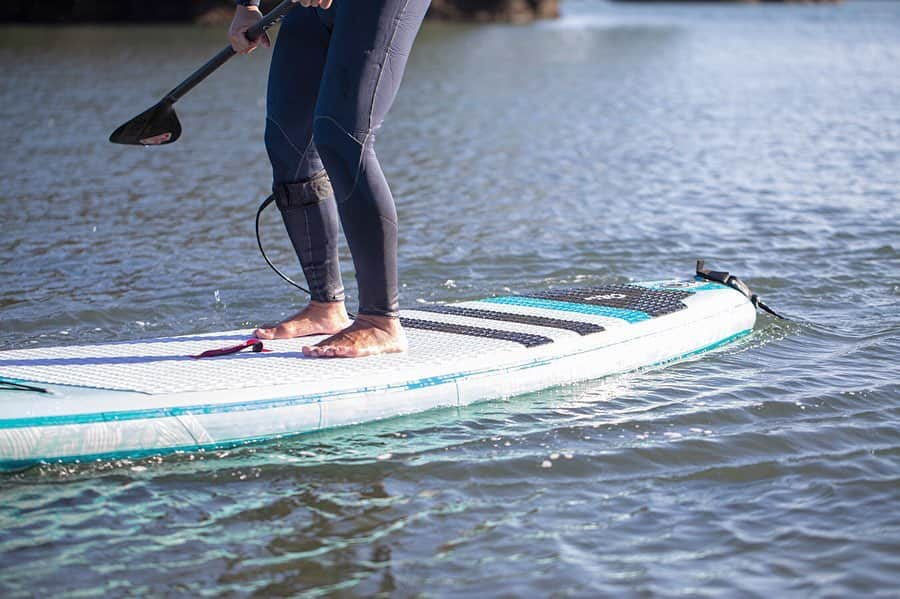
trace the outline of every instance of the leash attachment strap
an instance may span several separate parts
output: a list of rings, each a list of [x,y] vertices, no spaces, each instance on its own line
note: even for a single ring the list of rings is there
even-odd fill
[[[723,284],[736,289],[748,298],[753,306],[766,312],[779,319],[787,320],[785,316],[780,315],[763,302],[749,287],[749,286],[737,277],[727,272],[721,271],[713,271],[704,267],[704,260],[697,260],[696,272],[697,276],[703,279]]]
[[[241,343],[236,345],[215,349],[205,351],[199,354],[192,355],[188,357],[197,359],[224,356],[237,353],[249,348],[254,353],[267,353],[272,351],[264,348],[263,342],[255,338],[251,338]]]

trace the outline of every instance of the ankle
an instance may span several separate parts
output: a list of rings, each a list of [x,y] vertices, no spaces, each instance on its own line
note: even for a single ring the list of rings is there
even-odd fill
[[[332,302],[322,302],[311,300],[308,305],[306,310],[312,315],[325,318],[344,320],[349,320],[344,301]]]
[[[355,319],[357,323],[367,325],[378,329],[393,335],[402,331],[399,318],[378,315],[364,314],[358,314]]]

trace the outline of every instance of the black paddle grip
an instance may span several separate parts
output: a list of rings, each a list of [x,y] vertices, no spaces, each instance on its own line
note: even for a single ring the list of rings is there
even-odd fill
[[[271,11],[265,15],[262,19],[248,29],[245,33],[245,37],[250,41],[254,41],[262,35],[266,31],[279,22],[297,3],[293,0],[284,0]]]
[[[166,95],[163,100],[173,104],[186,94],[236,54],[231,46],[227,46]],[[245,36],[249,41],[253,41],[260,37],[263,33],[279,22],[297,4],[292,0],[284,0],[245,32]]]

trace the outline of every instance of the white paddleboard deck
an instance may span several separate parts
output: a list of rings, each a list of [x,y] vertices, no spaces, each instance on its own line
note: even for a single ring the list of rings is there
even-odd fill
[[[243,353],[197,360],[188,356],[247,340],[250,330],[82,346],[11,350],[0,353],[0,467],[15,467],[38,461],[101,459],[228,446],[444,407],[506,397],[672,361],[712,349],[752,331],[756,311],[745,296],[730,287],[701,280],[652,282],[544,292],[404,310],[402,316],[411,348],[406,353],[350,359],[316,359],[303,357],[300,347],[316,342],[317,337],[263,342],[270,353]],[[45,389],[46,394],[2,385],[6,380]]]

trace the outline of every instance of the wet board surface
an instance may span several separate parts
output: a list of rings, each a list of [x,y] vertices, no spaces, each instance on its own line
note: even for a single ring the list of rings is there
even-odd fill
[[[121,457],[234,445],[427,410],[513,396],[557,385],[606,376],[679,359],[713,349],[750,332],[755,322],[755,310],[744,295],[724,285],[689,279],[557,290],[449,304],[425,305],[401,312],[410,347],[406,353],[348,359],[306,359],[300,349],[320,338],[264,341],[268,353],[242,353],[198,360],[188,357],[210,349],[241,343],[249,338],[251,331],[234,331],[94,345],[0,351],[0,380],[42,388],[46,393],[0,385],[0,466],[17,467],[31,462]]]

